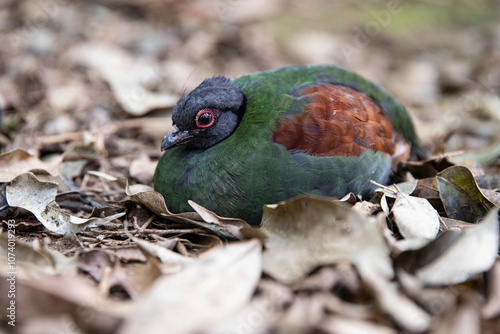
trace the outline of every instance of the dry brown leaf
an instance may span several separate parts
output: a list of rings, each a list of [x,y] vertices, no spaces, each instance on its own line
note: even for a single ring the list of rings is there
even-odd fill
[[[151,187],[141,184],[133,185],[129,185],[127,178],[117,179],[111,176],[107,176],[111,180],[118,181],[125,189],[128,195],[144,205],[154,212],[164,217],[175,221],[193,224],[207,229],[219,236],[225,239],[234,240],[240,240],[245,239],[246,234],[242,234],[241,230],[252,230],[252,227],[241,219],[221,217],[191,201],[187,202],[198,212],[187,212],[175,214],[169,211],[166,205],[164,197],[159,193],[155,191]],[[92,174],[101,175],[95,172]]]
[[[0,170],[2,171],[0,174],[0,182],[9,182],[21,174],[32,171],[33,172],[42,170],[53,176],[59,175],[62,160],[62,156],[57,157],[49,162],[45,162],[33,155],[21,149],[17,148],[14,150],[0,154]]]
[[[385,277],[392,277],[393,273],[389,256],[389,251],[382,235],[376,225],[370,223],[367,217],[362,216],[338,201],[323,197],[304,195],[278,204],[265,206],[262,227],[267,236],[265,243],[266,249],[263,255],[263,266],[266,273],[280,281],[289,283],[294,282],[302,278],[315,268],[320,265],[342,262],[350,262],[358,267],[369,268],[378,272]]]
[[[243,229],[252,229],[252,226],[240,219],[234,218],[230,218],[222,217],[190,200],[188,202],[191,207],[196,211],[205,222],[211,224],[215,225],[226,232],[235,237],[239,240],[245,239],[245,235],[240,231]]]
[[[97,217],[85,219],[70,215],[60,210],[59,206],[55,200],[58,184],[53,182],[41,182],[31,173],[26,173],[20,175],[13,180],[6,190],[7,203],[11,206],[23,208],[33,213],[38,220],[49,230],[55,233],[72,239],[76,233],[89,226],[100,224],[114,220],[124,215],[126,213],[119,213],[108,217],[98,218]]]
[[[244,242],[232,243],[227,246],[214,249],[201,255],[196,262],[178,274],[162,277],[156,280],[143,298],[137,301],[134,310],[122,325],[119,332],[123,334],[143,332],[148,333],[159,333],[164,331],[167,325],[169,332],[180,334],[197,332],[206,329],[235,314],[247,304],[256,287],[261,275],[261,243],[255,240]]]

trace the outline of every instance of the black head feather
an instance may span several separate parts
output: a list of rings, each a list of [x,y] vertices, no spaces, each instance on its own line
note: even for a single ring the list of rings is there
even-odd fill
[[[245,111],[245,97],[238,86],[228,78],[221,76],[205,80],[196,88],[178,101],[173,110],[172,118],[174,129],[166,135],[162,144],[162,149],[166,149],[181,144],[194,149],[201,149],[210,147],[220,142],[232,134],[237,127]],[[213,118],[213,123],[209,126],[201,128],[197,122],[199,113],[204,110],[210,110]]]

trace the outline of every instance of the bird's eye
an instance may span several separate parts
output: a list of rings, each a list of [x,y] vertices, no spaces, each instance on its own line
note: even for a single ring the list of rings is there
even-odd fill
[[[215,120],[214,113],[209,109],[204,109],[200,111],[199,111],[196,116],[196,120],[195,118],[197,128],[207,128],[213,125],[213,124]]]

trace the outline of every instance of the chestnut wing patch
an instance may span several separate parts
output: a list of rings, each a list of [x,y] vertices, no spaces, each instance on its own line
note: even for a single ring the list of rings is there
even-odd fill
[[[283,145],[289,150],[298,150],[314,156],[357,156],[368,149],[385,152],[392,156],[396,150],[395,136],[391,120],[374,100],[362,93],[347,87],[329,84],[318,84],[299,90],[300,99],[304,99],[308,102],[305,113],[285,116],[277,121],[277,126],[272,136],[272,141]]]

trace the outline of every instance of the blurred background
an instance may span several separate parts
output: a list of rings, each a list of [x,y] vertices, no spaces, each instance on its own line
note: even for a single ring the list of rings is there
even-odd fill
[[[1,141],[2,153],[18,146],[43,157],[64,154],[66,161],[84,156],[102,170],[133,177],[144,183],[151,183],[151,175],[160,153],[160,142],[169,127],[169,113],[178,98],[198,85],[204,78],[219,75],[233,77],[249,72],[291,65],[318,63],[338,65],[358,73],[382,85],[406,106],[413,118],[422,141],[431,154],[463,151],[453,159],[488,168],[499,168],[500,147],[500,2],[492,0],[463,1],[369,1],[217,0],[211,1],[131,0],[70,1],[64,0],[2,0],[0,7],[0,106],[3,111]]]

